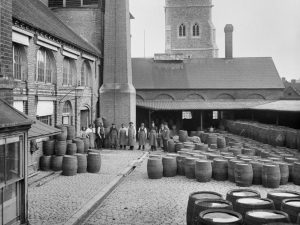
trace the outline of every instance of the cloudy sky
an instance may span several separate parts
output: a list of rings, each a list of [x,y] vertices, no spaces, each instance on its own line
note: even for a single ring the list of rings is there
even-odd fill
[[[213,0],[213,21],[217,30],[217,42],[219,49],[219,57],[224,57],[224,26],[228,23],[234,24],[234,57],[273,57],[275,63],[281,77],[285,77],[288,79],[300,79],[300,0]],[[132,43],[132,57],[144,57],[144,31],[145,33],[145,49],[146,57],[153,57],[154,53],[163,53],[165,48],[164,17],[165,0],[130,0],[130,9],[135,18],[131,23]]]

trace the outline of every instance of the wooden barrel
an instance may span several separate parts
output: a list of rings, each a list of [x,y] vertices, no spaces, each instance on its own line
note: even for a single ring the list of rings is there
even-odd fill
[[[300,185],[300,162],[295,162],[293,165],[293,171],[292,169],[293,173],[292,171],[293,177],[293,183],[296,185]]]
[[[69,144],[74,142],[71,140],[66,140],[66,144]]]
[[[187,208],[186,219],[187,225],[192,225],[193,223],[193,213],[195,201],[199,200],[214,199],[222,199],[222,195],[218,193],[214,192],[204,191],[202,192],[194,192],[189,195],[188,203]]]
[[[57,156],[53,155],[51,158],[51,169],[54,171],[60,171],[62,170],[62,166],[63,156]]]
[[[77,152],[77,147],[76,143],[69,143],[71,144],[67,144],[67,153],[66,151],[67,155],[75,155]]]
[[[235,211],[236,209],[236,200],[242,198],[256,197],[259,198],[261,197],[259,192],[256,191],[251,189],[235,189],[227,192],[226,196],[226,200],[232,202],[233,208]]]
[[[289,177],[289,168],[288,163],[280,162],[276,163],[279,165],[280,171],[280,177],[281,175],[280,181],[280,185],[286,185],[288,183]]]
[[[183,143],[179,142],[177,143],[175,143],[175,152],[176,152],[180,151],[183,147]]]
[[[226,147],[226,141],[225,137],[222,136],[218,136],[217,139],[217,148],[221,148],[222,149]]]
[[[217,135],[213,134],[209,134],[208,136],[207,143],[209,147],[213,144],[217,145]]]
[[[84,146],[84,153],[87,153],[90,147],[89,139],[87,138],[81,138],[82,142],[83,140]]]
[[[63,125],[57,125],[59,126],[55,126],[62,131],[60,134],[55,135],[55,139],[59,141],[65,141],[67,138],[67,127]]]
[[[175,152],[175,144],[173,140],[171,139],[168,140],[167,151],[172,153]]]
[[[243,148],[242,150],[242,154],[250,156],[255,156],[256,153],[254,149],[250,148]]]
[[[94,133],[90,133],[88,137],[89,141],[89,147],[92,149],[96,148],[95,147],[95,134]]]
[[[41,156],[40,159],[40,170],[44,171],[48,171],[50,170],[51,160],[51,156]]]
[[[204,211],[199,214],[198,224],[203,225],[215,225],[213,224],[220,225],[241,225],[243,224],[243,220],[241,215],[238,213],[231,210],[221,209],[209,209]]]
[[[77,174],[77,167],[78,169],[77,162],[77,157],[75,156],[66,155],[63,157],[62,166],[62,175],[69,176],[73,176]]]
[[[214,159],[213,162],[213,179],[214,179],[218,181],[224,181],[228,179],[228,161],[224,159]]]
[[[263,164],[262,175],[262,183],[264,187],[271,188],[278,188],[280,185],[280,180],[281,178],[279,165],[271,164],[265,164],[264,166]]]
[[[66,145],[66,141],[58,141],[58,139],[55,143],[55,152],[57,156],[62,156],[66,154],[67,147]]]
[[[297,130],[293,129],[286,129],[286,145],[289,149],[290,148],[296,149],[297,147]]]
[[[252,184],[258,185],[262,184],[262,170],[263,164],[261,162],[253,161],[255,162],[251,162],[253,173],[253,179]]]
[[[179,175],[183,175],[183,176],[185,175],[185,171],[184,164],[185,156],[179,155],[181,156],[177,156],[176,158],[177,164],[177,174]]]
[[[201,139],[203,143],[207,144],[208,142],[208,138],[209,134],[207,133],[203,133]]]
[[[84,147],[84,143],[81,139],[77,138],[75,139],[73,139],[73,143],[75,143],[77,147],[77,153],[79,153],[83,154],[85,152]]]
[[[197,147],[196,151],[197,150],[206,151],[208,150],[208,145],[207,144],[203,144],[199,143],[200,144],[196,144],[195,149]]]
[[[210,209],[223,209],[232,210],[232,203],[226,200],[220,199],[203,199],[199,200],[196,200],[194,204],[193,217],[193,224],[198,224],[200,223],[199,218],[199,214],[204,211]]]
[[[247,212],[252,210],[261,209],[270,209],[274,210],[275,208],[273,200],[265,198],[241,198],[236,200],[236,211],[240,213],[244,218],[246,213]]]
[[[300,212],[300,199],[295,198],[293,199],[286,199],[282,201],[281,210],[289,215],[290,219],[292,223],[296,223],[297,221],[298,215]]]
[[[267,194],[267,198],[273,200],[275,207],[276,210],[281,210],[281,205],[283,200],[286,199],[300,198],[300,192],[291,191],[283,190],[275,190],[277,191],[272,191]]]
[[[95,153],[91,152],[89,154],[88,152],[87,159],[87,171],[90,173],[98,173],[100,171],[101,167],[101,155],[99,153]]]
[[[232,182],[235,182],[235,174],[234,172],[235,164],[239,163],[243,163],[243,161],[235,159],[231,159],[233,160],[229,160],[228,163],[228,180]]]
[[[166,177],[172,177],[176,176],[177,172],[177,165],[176,158],[174,157],[166,156],[162,158],[163,168],[163,176]]]
[[[148,178],[151,179],[161,179],[163,176],[163,168],[162,159],[160,158],[149,158],[147,164],[147,170]]]
[[[285,157],[285,161],[288,163],[292,163],[299,162],[299,159],[294,157]]]
[[[230,152],[232,152],[234,156],[236,156],[242,153],[242,149],[237,147],[231,147],[227,150]]]
[[[235,176],[235,182],[237,186],[244,187],[248,187],[252,185],[253,178],[253,174],[252,165],[250,164],[240,163],[236,163],[238,164],[235,164],[234,172]]]
[[[78,168],[77,169],[77,173],[86,173],[87,171],[87,155],[85,154],[81,154],[77,153],[76,155],[77,159],[77,164]]]
[[[44,155],[49,156],[49,155],[53,155],[54,154],[54,150],[55,142],[54,140],[46,140],[48,141],[44,141],[43,144],[43,151]]]
[[[195,170],[196,158],[194,158],[188,157],[184,159],[184,166],[185,174],[186,178],[190,179],[194,179],[195,177]]]
[[[188,137],[188,132],[185,130],[179,130],[179,141],[182,142],[186,142]]]
[[[275,210],[261,209],[257,209],[259,210],[254,210],[246,212],[245,217],[244,224],[247,225],[260,225],[268,223],[279,222],[285,222],[289,223],[290,222],[288,214],[285,213],[281,211]]]
[[[75,126],[73,126],[69,125],[68,127],[67,125],[67,139],[69,140],[73,140],[76,136]]]
[[[207,182],[211,181],[212,175],[212,162],[207,160],[197,160],[195,166],[195,178],[200,182]]]

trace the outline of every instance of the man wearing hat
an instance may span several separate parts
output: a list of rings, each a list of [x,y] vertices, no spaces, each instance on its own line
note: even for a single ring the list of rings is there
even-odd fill
[[[144,123],[141,123],[141,126],[138,131],[139,146],[138,150],[142,149],[141,148],[141,146],[144,151],[145,147],[145,146],[147,138],[147,130],[144,125]]]
[[[133,122],[131,122],[129,123],[128,134],[128,145],[130,148],[130,150],[133,150],[134,149],[135,141],[136,134],[136,130],[133,124]]]
[[[114,149],[112,148],[116,149],[118,145],[118,131],[115,124],[113,123],[111,128],[110,131],[110,140],[111,148]]]

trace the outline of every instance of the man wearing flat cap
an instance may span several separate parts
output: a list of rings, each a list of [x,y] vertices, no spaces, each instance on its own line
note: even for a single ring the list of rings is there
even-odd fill
[[[129,123],[128,132],[128,145],[130,148],[130,150],[133,150],[134,149],[135,141],[136,134],[136,130],[133,124],[133,122],[131,122]]]

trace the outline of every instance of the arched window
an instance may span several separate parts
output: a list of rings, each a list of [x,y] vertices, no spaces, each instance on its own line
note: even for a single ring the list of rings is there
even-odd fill
[[[192,28],[192,36],[197,37],[195,36],[200,36],[200,28],[198,23],[195,23]]]
[[[74,85],[72,84],[76,83],[76,72],[77,74],[76,66],[74,60],[69,58],[65,57],[63,63],[63,85]]]
[[[179,27],[179,37],[185,37],[186,35],[186,28],[184,24],[181,24]]]
[[[13,71],[14,79],[23,81],[27,80],[27,57],[25,49],[23,46],[16,44],[14,44],[13,47]]]
[[[39,82],[52,83],[56,73],[56,69],[55,60],[53,55],[52,52],[49,51],[44,49],[40,49],[37,53],[37,81]]]
[[[72,125],[73,121],[73,117],[72,106],[70,101],[66,101],[63,107],[62,122],[65,125]]]
[[[91,82],[91,76],[92,78],[91,72],[91,68],[90,63],[86,60],[85,60],[82,65],[81,70],[81,86],[90,86]]]

